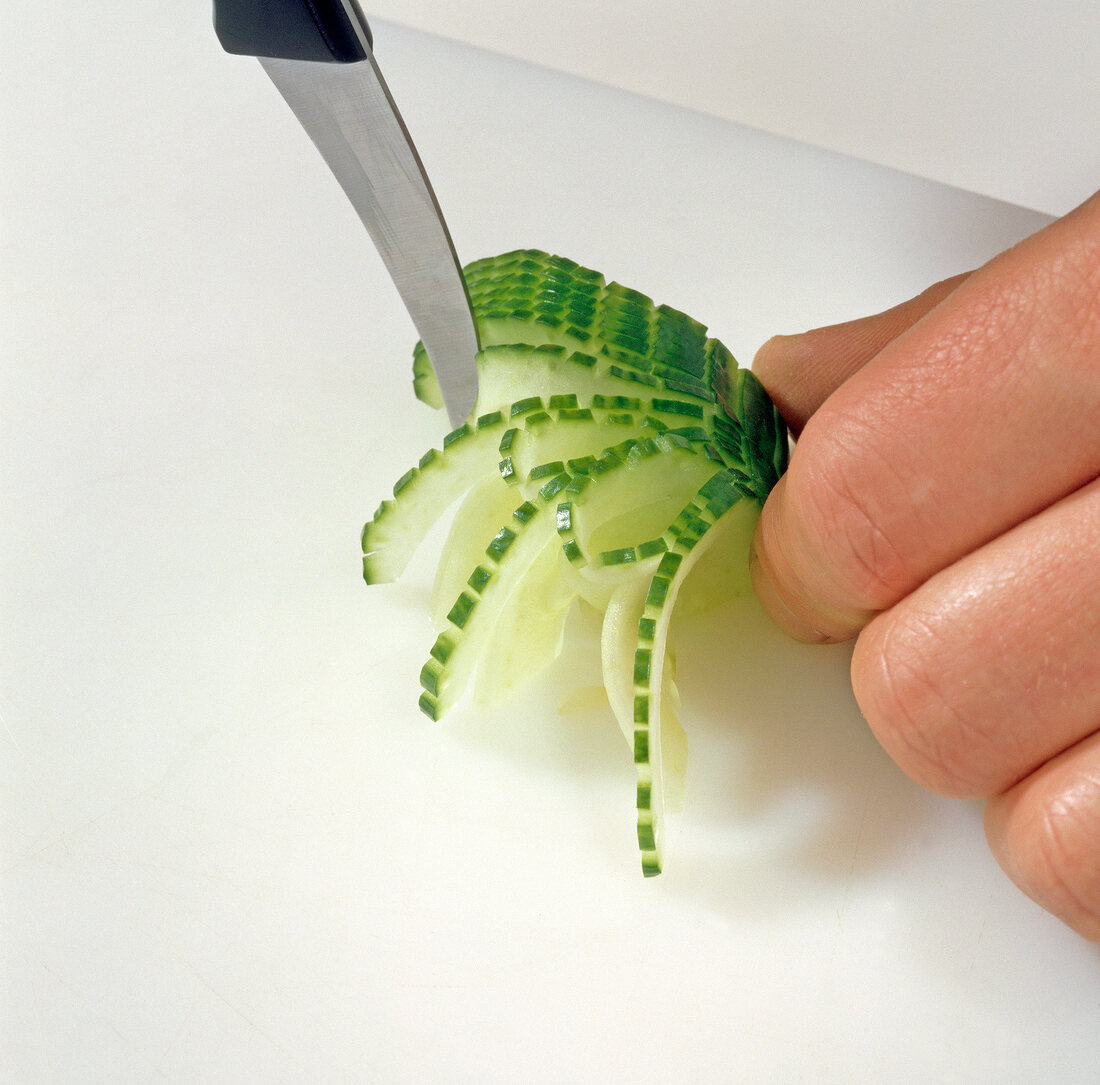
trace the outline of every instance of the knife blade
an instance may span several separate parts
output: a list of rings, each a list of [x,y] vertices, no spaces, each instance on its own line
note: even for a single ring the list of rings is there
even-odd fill
[[[366,227],[410,315],[435,370],[451,425],[458,427],[470,413],[476,400],[478,335],[455,248],[430,181],[375,59],[371,31],[355,0],[214,0],[215,34],[227,52],[255,56],[310,136]]]

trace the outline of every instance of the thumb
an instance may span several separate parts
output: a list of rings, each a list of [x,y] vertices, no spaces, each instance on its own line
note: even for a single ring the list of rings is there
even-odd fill
[[[796,518],[790,515],[786,476],[782,476],[769,495],[755,529],[750,552],[750,575],[757,598],[775,622],[795,639],[808,643],[831,643],[852,639],[873,616],[875,612],[846,609],[824,599],[823,595],[798,569],[814,563],[815,557],[797,526]]]

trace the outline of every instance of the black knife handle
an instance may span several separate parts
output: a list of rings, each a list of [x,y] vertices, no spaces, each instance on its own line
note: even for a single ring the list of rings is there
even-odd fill
[[[214,27],[223,48],[229,53],[297,60],[348,63],[364,60],[373,46],[369,27],[355,0],[214,0]]]

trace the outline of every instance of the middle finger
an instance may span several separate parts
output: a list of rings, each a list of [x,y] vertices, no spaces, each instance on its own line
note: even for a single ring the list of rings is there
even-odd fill
[[[1100,726],[1100,478],[932,578],[897,605],[873,619],[857,640],[852,662],[853,687],[862,710],[881,744],[909,776],[938,793],[973,798],[998,794]]]

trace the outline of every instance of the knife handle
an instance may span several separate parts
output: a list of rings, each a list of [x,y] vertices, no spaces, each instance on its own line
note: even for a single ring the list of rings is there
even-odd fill
[[[221,45],[228,53],[296,60],[348,63],[364,60],[370,54],[373,44],[369,27],[355,0],[214,0],[214,26]]]

